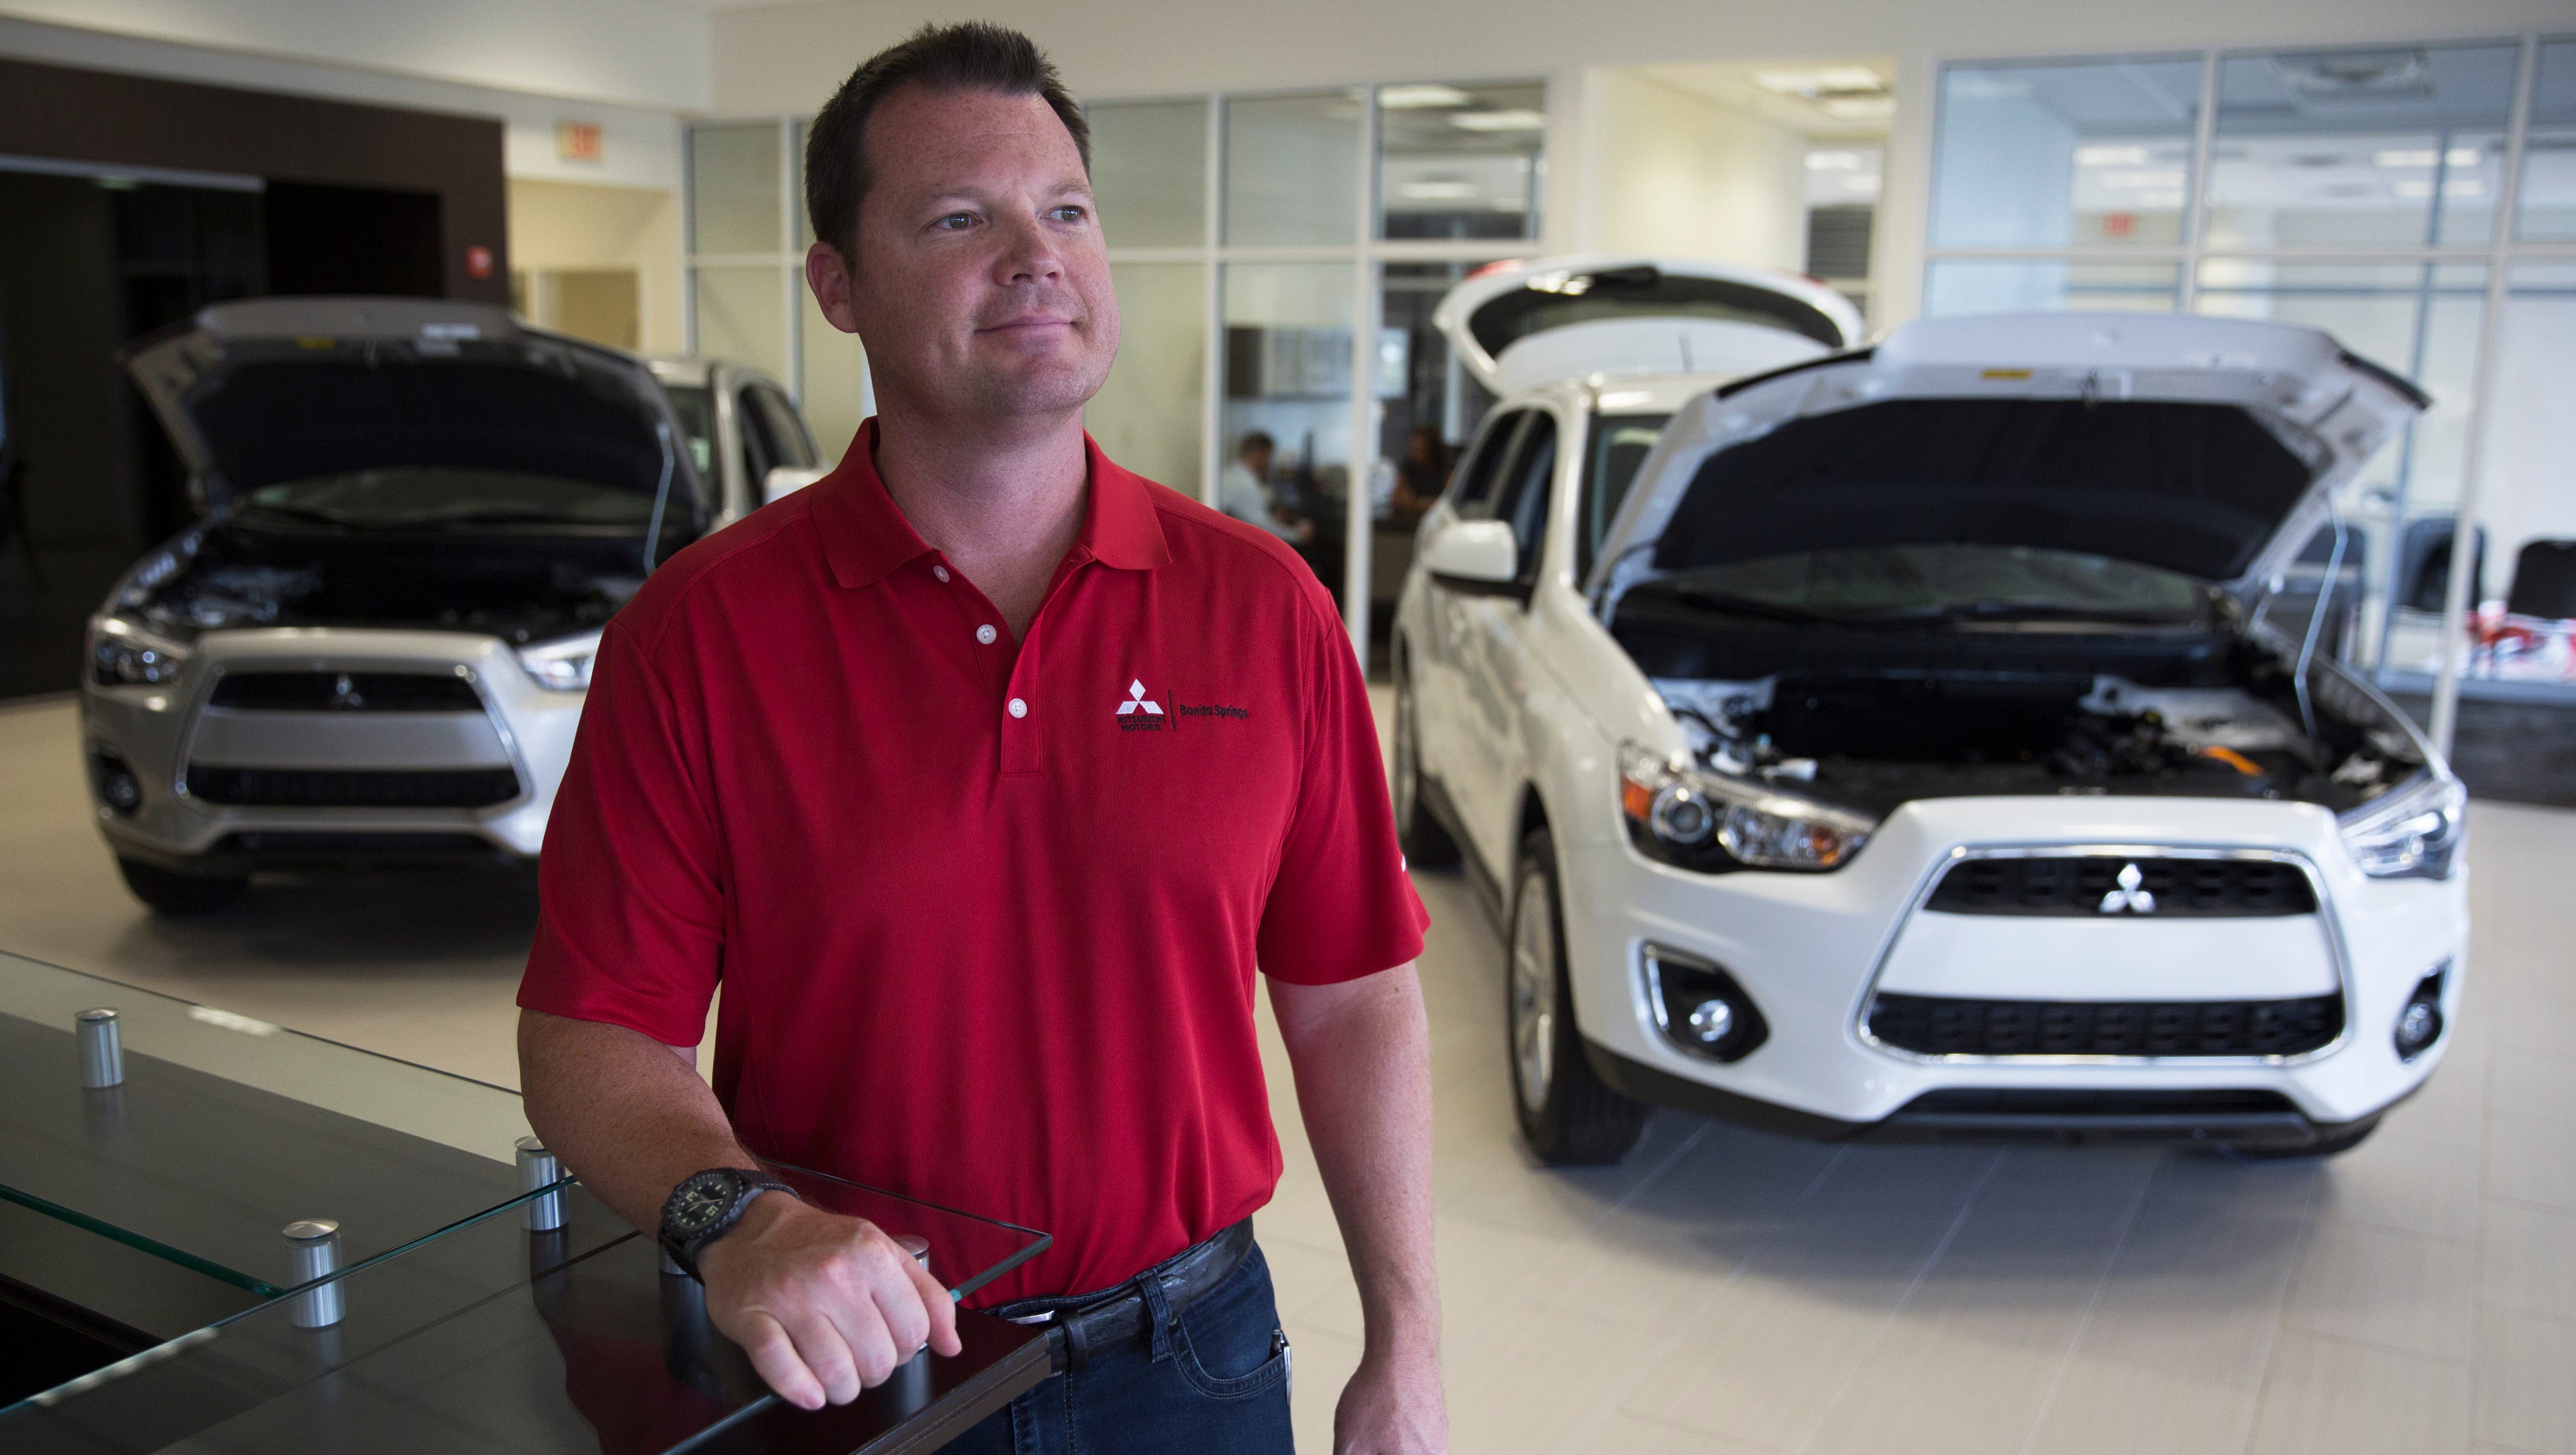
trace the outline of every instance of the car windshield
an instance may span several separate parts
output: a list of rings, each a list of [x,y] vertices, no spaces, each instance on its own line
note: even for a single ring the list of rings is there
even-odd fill
[[[1642,463],[1658,441],[1671,416],[1667,414],[1601,417],[1596,423],[1585,466],[1577,557],[1577,580],[1587,578],[1599,546],[1625,500]]]
[[[689,445],[694,464],[702,478],[712,473],[715,431],[713,394],[706,388],[665,386],[665,392],[674,408]]]
[[[589,481],[510,471],[439,467],[358,470],[262,486],[243,497],[243,509],[351,529],[393,529],[526,524],[642,527],[650,521],[655,502],[652,494]]]
[[[2190,576],[2096,555],[2024,546],[1975,544],[1918,544],[1833,549],[1785,554],[1706,567],[1659,578],[1646,586],[1723,608],[1736,607],[1756,614],[1832,621],[1851,620],[2100,619],[2181,623],[2202,620],[2210,608],[2207,588]]]

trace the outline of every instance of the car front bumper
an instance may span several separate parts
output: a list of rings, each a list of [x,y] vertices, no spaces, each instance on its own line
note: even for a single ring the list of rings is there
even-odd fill
[[[2455,1022],[2467,928],[2465,869],[2448,880],[2371,880],[2351,864],[2330,813],[2311,805],[2162,798],[1930,799],[1900,808],[1847,867],[1829,874],[1693,874],[1649,861],[1632,848],[1614,811],[1588,816],[1562,857],[1569,967],[1579,1022],[1603,1078],[1631,1094],[1815,1135],[2151,1136],[2296,1145],[2367,1122],[2418,1087],[2442,1058],[2448,1035],[2409,1059],[2398,1054],[2394,1026],[2425,975],[2443,967],[2442,1016]],[[2330,993],[2342,999],[2342,1029],[2329,1044],[2294,1055],[1925,1054],[1880,1043],[1868,1026],[1873,995],[1900,988],[1909,993],[2065,1002],[2267,1000]],[[1921,905],[1935,878],[1964,855],[2081,850],[2259,855],[2302,866],[2317,890],[2317,914],[2299,921],[2106,915],[2044,920],[1928,914]],[[1732,1064],[1685,1052],[1657,1028],[1642,962],[1649,944],[1722,966],[1746,991],[1770,1029],[1767,1040]]]
[[[497,638],[467,633],[343,628],[212,630],[199,638],[176,680],[162,684],[83,688],[82,711],[93,802],[101,830],[117,854],[187,873],[240,874],[262,869],[360,868],[394,864],[527,860],[537,854],[586,694],[539,687]],[[471,688],[470,704],[452,711],[244,710],[213,705],[214,690],[227,673],[388,674],[458,680]],[[201,788],[208,770],[263,774],[290,787],[321,775],[377,774],[400,790],[404,780],[439,773],[507,774],[516,781],[503,798],[470,806],[422,805],[394,790],[376,802],[214,802]],[[131,807],[113,806],[101,792],[102,774],[111,763],[131,772],[140,792]]]

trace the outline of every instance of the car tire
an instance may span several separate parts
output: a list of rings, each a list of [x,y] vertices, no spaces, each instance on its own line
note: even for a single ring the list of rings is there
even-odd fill
[[[1457,844],[1429,808],[1421,792],[1422,778],[1419,748],[1418,709],[1404,652],[1398,651],[1395,675],[1395,719],[1390,777],[1399,842],[1410,867],[1444,868],[1458,863],[1460,854]]]
[[[248,878],[192,875],[173,871],[120,855],[117,865],[130,891],[156,913],[174,916],[200,915],[218,911],[238,901],[248,889]]]
[[[1609,1088],[1593,1071],[1576,1024],[1565,959],[1561,901],[1551,834],[1542,827],[1525,837],[1519,859],[1507,941],[1505,974],[1507,1053],[1515,1109],[1524,1139],[1543,1163],[1560,1166],[1613,1164],[1622,1159],[1642,1134],[1647,1107]]]
[[[2352,1150],[2368,1138],[2377,1128],[2379,1121],[2375,1118],[2368,1122],[2349,1127],[2301,1147],[2242,1147],[2229,1149],[2232,1155],[2242,1160],[2257,1161],[2298,1160],[2329,1157]]]

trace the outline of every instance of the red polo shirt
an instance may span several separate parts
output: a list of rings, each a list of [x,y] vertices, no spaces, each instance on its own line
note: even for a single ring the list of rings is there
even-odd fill
[[[542,855],[542,916],[518,1003],[693,1045],[721,980],[713,1083],[746,1145],[762,1155],[1054,1233],[1055,1246],[975,1302],[1105,1288],[1244,1217],[1268,1201],[1281,1169],[1254,1027],[1255,968],[1291,984],[1337,983],[1414,959],[1427,919],[1403,871],[1363,680],[1329,596],[1280,541],[1123,470],[1090,445],[1088,517],[1024,640],[1014,642],[998,610],[910,528],[873,469],[871,423],[832,476],[675,556],[609,624]]]

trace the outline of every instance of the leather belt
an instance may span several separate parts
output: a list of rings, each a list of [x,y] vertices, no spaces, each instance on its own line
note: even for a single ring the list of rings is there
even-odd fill
[[[1135,1341],[1147,1335],[1153,1323],[1143,1286],[1150,1280],[1158,1286],[1161,1301],[1173,1319],[1238,1269],[1254,1246],[1252,1223],[1248,1217],[1114,1288],[1089,1294],[1034,1298],[1003,1305],[992,1311],[1000,1317],[1024,1325],[1048,1324],[1050,1355],[1057,1372],[1080,1367],[1095,1350]]]

